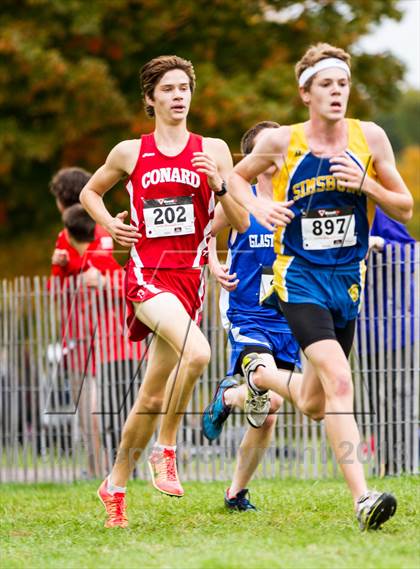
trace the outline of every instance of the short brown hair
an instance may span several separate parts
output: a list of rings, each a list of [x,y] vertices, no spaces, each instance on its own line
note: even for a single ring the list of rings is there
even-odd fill
[[[269,121],[261,121],[255,125],[245,132],[241,139],[241,150],[242,154],[247,155],[251,153],[253,149],[256,136],[263,130],[269,128],[279,128],[280,126],[277,122]]]
[[[146,114],[150,117],[154,117],[154,108],[146,103],[146,96],[153,100],[154,90],[157,84],[166,72],[175,69],[180,69],[185,72],[189,79],[191,93],[193,93],[195,88],[195,74],[193,66],[191,62],[175,55],[164,55],[153,59],[147,63],[141,68],[140,75],[141,88]]]
[[[49,185],[50,192],[58,199],[64,208],[70,207],[75,204],[79,203],[79,198],[81,191],[91,177],[91,173],[81,168],[76,167],[62,168],[54,175]]]
[[[295,64],[295,74],[298,81],[301,75],[307,68],[311,67],[323,59],[332,58],[340,59],[346,63],[351,68],[351,55],[342,49],[331,45],[327,43],[318,43],[313,45],[308,49],[300,60]],[[313,80],[314,76],[311,76],[304,85],[305,90],[309,89]]]
[[[63,212],[62,219],[65,227],[68,231],[71,237],[78,242],[83,243],[89,243],[94,240],[95,232],[95,222],[84,209],[81,204],[75,204],[68,208]]]

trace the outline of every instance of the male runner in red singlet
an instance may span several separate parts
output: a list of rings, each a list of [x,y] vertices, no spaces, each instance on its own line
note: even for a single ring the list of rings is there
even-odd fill
[[[131,256],[127,266],[126,289],[131,339],[140,340],[153,331],[148,365],[138,397],[125,425],[116,461],[111,473],[97,491],[109,515],[104,527],[127,527],[125,487],[136,462],[155,430],[159,414],[163,414],[159,435],[149,461],[154,487],[169,495],[180,496],[184,493],[177,476],[175,450],[177,429],[191,396],[194,384],[210,360],[210,346],[198,326],[204,293],[204,272],[216,194],[233,226],[244,230],[244,211],[226,193],[224,180],[232,168],[232,159],[227,145],[219,139],[204,138],[188,131],[186,122],[195,82],[194,70],[190,62],[176,56],[161,56],[150,61],[141,69],[141,83],[147,115],[155,118],[155,131],[138,139],[120,142],[110,153],[105,163],[94,175],[82,191],[81,202],[95,220],[106,228],[121,245],[131,247]],[[126,186],[131,202],[131,225],[124,224],[127,212],[112,216],[104,206],[103,195],[121,179],[128,176]]]

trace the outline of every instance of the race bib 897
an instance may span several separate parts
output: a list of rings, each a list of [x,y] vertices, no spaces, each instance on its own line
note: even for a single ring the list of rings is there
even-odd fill
[[[303,214],[301,219],[302,241],[304,250],[318,250],[352,246],[357,244],[357,236],[355,232],[355,217],[353,213],[353,208],[348,208],[336,209],[327,209],[311,210]]]

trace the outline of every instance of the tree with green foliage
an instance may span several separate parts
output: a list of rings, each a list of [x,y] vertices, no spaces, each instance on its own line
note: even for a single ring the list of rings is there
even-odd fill
[[[400,19],[397,0],[366,1],[362,0],[218,0],[210,4],[204,0],[51,0],[2,0],[0,11],[0,128],[1,175],[0,216],[3,235],[15,236],[26,231],[45,233],[58,218],[53,199],[48,194],[48,181],[55,170],[63,165],[79,165],[93,170],[100,164],[113,144],[125,138],[134,138],[151,129],[151,124],[142,111],[137,70],[148,60],[163,53],[174,53],[192,60],[198,77],[198,85],[190,115],[190,127],[210,136],[220,136],[230,143],[232,152],[239,152],[240,134],[256,121],[266,119],[289,123],[304,118],[305,110],[299,102],[293,66],[310,44],[325,40],[353,52],[353,91],[350,113],[367,119],[379,110],[392,108],[401,96],[398,85],[404,71],[403,65],[389,53],[369,54],[359,52],[354,47],[359,38],[369,32],[369,27],[385,18]],[[122,193],[114,192],[116,201]]]
[[[414,200],[414,210],[413,217],[407,225],[407,228],[410,233],[416,240],[420,241],[420,172],[419,168],[420,160],[420,145],[418,142],[417,145],[406,146],[399,156],[398,165],[399,171],[411,192]]]
[[[386,112],[380,112],[374,120],[383,127],[389,136],[395,152],[398,154],[405,148],[411,146],[420,146],[420,90],[410,89],[402,95],[402,97],[395,103],[390,111]]]

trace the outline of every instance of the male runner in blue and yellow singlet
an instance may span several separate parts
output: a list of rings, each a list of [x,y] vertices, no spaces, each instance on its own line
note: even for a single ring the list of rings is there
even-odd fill
[[[229,179],[229,192],[264,226],[275,231],[275,248],[277,256],[274,266],[274,284],[283,312],[308,360],[299,399],[306,401],[305,411],[325,416],[327,434],[340,467],[353,496],[356,511],[361,529],[377,529],[395,513],[396,501],[392,495],[368,490],[361,460],[359,431],[353,414],[353,390],[350,367],[347,359],[352,345],[356,319],[364,282],[364,260],[368,247],[369,228],[375,204],[394,219],[406,223],[412,215],[413,198],[396,169],[392,148],[384,131],[375,124],[345,118],[350,89],[350,56],[343,50],[324,43],[310,48],[295,67],[301,98],[309,110],[309,120],[304,123],[267,131],[257,144],[252,153],[238,164]],[[273,164],[278,168],[273,178],[274,200],[256,198],[249,190],[250,181]],[[276,389],[269,380],[260,383],[254,378],[253,384],[261,389]],[[258,363],[258,353],[248,359],[253,370]]]

